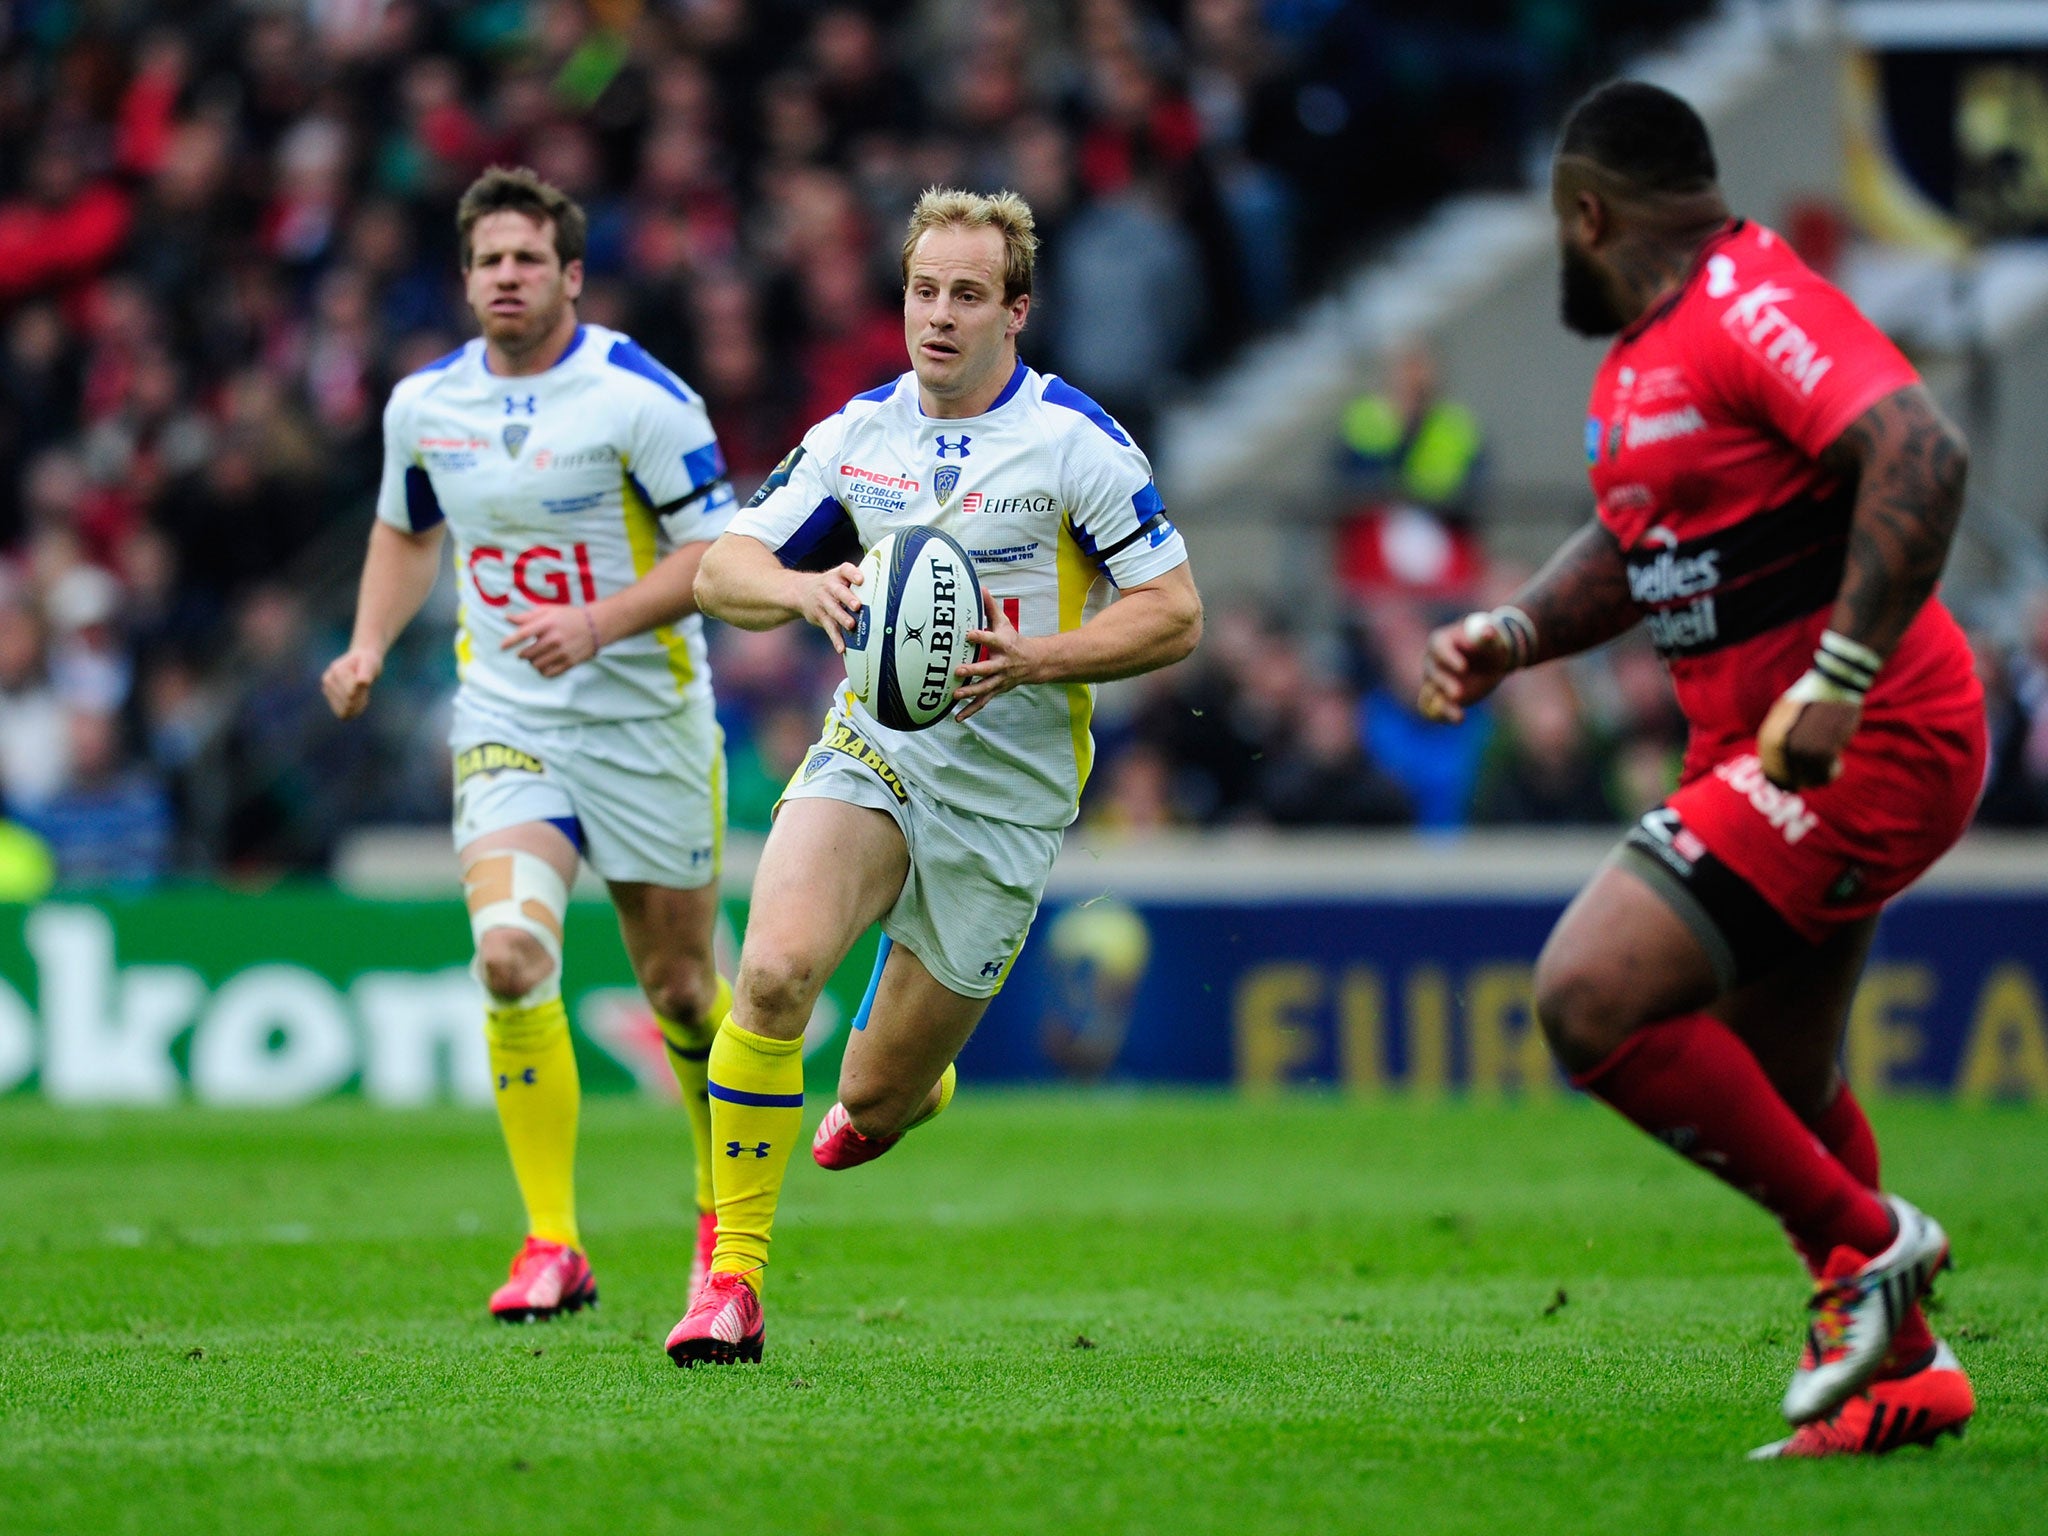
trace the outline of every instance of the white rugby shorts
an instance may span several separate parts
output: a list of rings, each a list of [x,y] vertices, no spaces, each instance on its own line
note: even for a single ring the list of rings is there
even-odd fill
[[[962,996],[985,999],[1000,991],[1035,916],[1064,833],[1059,830],[1025,826],[975,815],[935,801],[901,777],[844,715],[834,709],[818,742],[810,749],[778,801],[819,797],[876,809],[894,818],[909,848],[909,872],[899,897],[880,925],[892,941],[910,950],[942,985]]]
[[[564,830],[596,873],[608,881],[641,882],[679,889],[699,889],[718,878],[725,827],[724,737],[711,709],[690,708],[663,716],[546,727],[523,726],[502,710],[458,692],[450,738],[454,767],[453,838],[458,849],[483,835],[523,823],[548,821]]]

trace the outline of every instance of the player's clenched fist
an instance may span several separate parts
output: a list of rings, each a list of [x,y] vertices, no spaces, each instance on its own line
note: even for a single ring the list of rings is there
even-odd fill
[[[1515,667],[1526,664],[1525,648],[1520,645],[1504,610],[1493,613],[1474,613],[1432,632],[1427,643],[1417,709],[1427,718],[1448,724],[1463,721],[1465,709],[1488,696]]]
[[[323,695],[338,719],[347,720],[360,714],[367,705],[372,687],[381,673],[383,658],[381,653],[366,647],[354,647],[336,659],[325,671],[322,678]]]
[[[864,581],[859,566],[843,563],[829,570],[804,577],[796,607],[805,620],[824,631],[839,654],[845,654],[844,634],[853,627],[861,602],[853,589]]]
[[[565,604],[544,604],[513,616],[513,629],[501,643],[500,649],[513,649],[543,676],[553,678],[594,658],[603,645],[592,609]]]

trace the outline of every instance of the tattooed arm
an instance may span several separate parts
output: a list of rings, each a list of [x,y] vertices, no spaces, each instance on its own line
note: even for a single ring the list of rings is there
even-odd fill
[[[1631,598],[1622,551],[1611,533],[1595,519],[1573,535],[1507,605],[1488,614],[1475,614],[1433,632],[1428,642],[1418,708],[1426,717],[1453,724],[1463,718],[1464,709],[1488,695],[1511,670],[1590,649],[1630,629],[1641,617]]]
[[[1822,458],[1823,466],[1858,483],[1843,583],[1831,616],[1829,629],[1888,658],[1938,581],[1961,510],[1969,456],[1964,440],[1917,384],[1884,397],[1851,424]]]
[[[1786,788],[1803,788],[1828,783],[1840,772],[1841,754],[1860,721],[1863,696],[1936,586],[1962,506],[1968,448],[1919,384],[1885,396],[1860,416],[1822,456],[1822,465],[1857,484],[1843,580],[1813,669],[1775,703],[1759,734],[1758,754],[1769,777]]]

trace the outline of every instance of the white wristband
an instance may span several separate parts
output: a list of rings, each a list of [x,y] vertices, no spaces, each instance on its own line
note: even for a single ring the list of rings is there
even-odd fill
[[[1502,606],[1489,612],[1469,614],[1463,622],[1468,641],[1477,643],[1490,633],[1499,637],[1508,651],[1510,669],[1521,669],[1531,664],[1536,638],[1533,622],[1524,610],[1513,606]]]
[[[1859,702],[1874,684],[1884,658],[1872,649],[1831,630],[1823,631],[1813,664],[1813,670]]]

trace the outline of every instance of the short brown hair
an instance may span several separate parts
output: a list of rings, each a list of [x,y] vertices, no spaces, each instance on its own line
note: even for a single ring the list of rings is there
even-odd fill
[[[907,287],[912,256],[919,239],[927,232],[941,227],[996,228],[1002,236],[1005,256],[1004,303],[1032,292],[1034,260],[1038,245],[1034,216],[1026,200],[1008,189],[990,196],[959,189],[935,187],[928,188],[920,197],[911,214],[902,251],[902,273]]]
[[[481,174],[464,193],[455,212],[462,268],[467,271],[471,261],[470,237],[477,222],[489,214],[512,210],[553,225],[555,249],[563,267],[584,257],[587,239],[587,219],[581,207],[564,192],[543,180],[531,168],[493,166]]]

